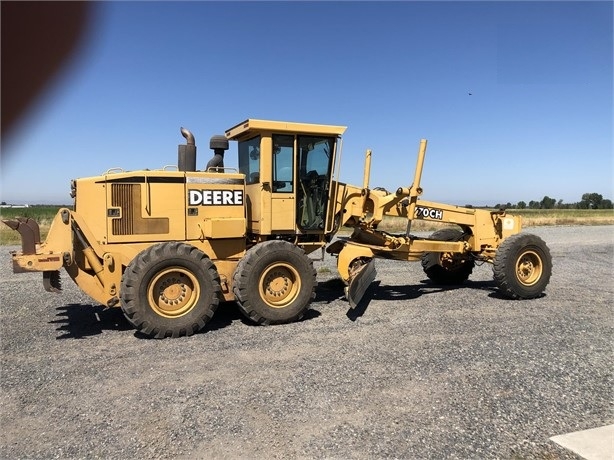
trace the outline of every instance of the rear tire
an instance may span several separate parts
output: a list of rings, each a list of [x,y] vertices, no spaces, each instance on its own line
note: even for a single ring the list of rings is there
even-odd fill
[[[288,242],[282,241],[269,241],[259,244],[248,250],[245,256],[238,264],[233,277],[233,291],[240,309],[247,318],[256,323],[261,325],[287,323],[300,319],[305,313],[315,295],[316,275],[312,260],[308,257],[302,249]]]
[[[454,285],[461,284],[467,280],[471,274],[475,265],[475,260],[466,254],[439,253],[437,252],[427,252],[422,255],[421,261],[423,269],[428,278],[436,284],[441,285]],[[452,228],[445,228],[434,232],[429,238],[441,241],[462,241],[464,233],[459,230]]]
[[[546,243],[536,235],[528,234],[515,234],[505,239],[498,249],[493,264],[493,273],[494,279],[503,294],[513,299],[532,299],[542,295],[549,281],[552,271],[552,259]]]
[[[155,244],[141,252],[127,267],[123,275],[121,285],[121,305],[125,316],[134,327],[148,337],[157,338],[189,336],[204,328],[205,324],[210,320],[218,306],[221,289],[219,276],[212,262],[202,251],[188,244],[176,242]]]

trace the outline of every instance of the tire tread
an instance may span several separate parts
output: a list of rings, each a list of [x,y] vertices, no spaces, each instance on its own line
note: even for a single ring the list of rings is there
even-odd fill
[[[461,284],[467,280],[473,271],[475,264],[474,259],[467,259],[460,269],[453,271],[447,269],[439,264],[439,257],[438,253],[429,252],[422,254],[421,263],[424,272],[430,280],[439,285],[450,285]],[[454,228],[444,228],[434,232],[429,238],[442,241],[457,241],[461,240],[463,236],[463,232]]]
[[[142,251],[127,267],[122,277],[121,288],[121,301],[123,313],[129,322],[140,332],[148,337],[160,339],[170,337],[174,338],[182,336],[189,336],[203,329],[206,323],[211,319],[219,304],[219,299],[221,295],[221,288],[219,275],[212,261],[199,249],[189,244],[178,242],[158,243]],[[179,324],[175,326],[171,324],[163,325],[164,321],[159,324],[155,324],[148,320],[143,304],[139,302],[141,286],[139,281],[143,272],[153,262],[177,257],[189,260],[201,265],[211,284],[212,293],[208,308],[204,308],[190,324]],[[202,283],[208,280],[198,280]]]
[[[493,264],[493,277],[501,293],[510,298],[515,300],[524,299],[529,299],[540,297],[549,281],[552,270],[552,259],[549,249],[544,241],[536,235],[525,233],[521,233],[512,235],[505,239],[498,249]],[[527,287],[520,284],[515,275],[515,265],[517,256],[526,248],[534,248],[541,253],[542,271],[542,276],[535,286]]]
[[[315,297],[315,289],[317,285],[317,274],[312,261],[305,253],[303,249],[289,242],[277,240],[272,240],[258,244],[249,250],[242,259],[238,263],[233,276],[233,292],[240,310],[247,319],[256,324],[264,325],[285,323],[300,320],[308,308],[309,304]],[[309,300],[302,310],[298,314],[283,320],[275,320],[266,317],[257,311],[254,305],[254,293],[250,291],[250,275],[257,262],[266,254],[272,254],[276,252],[289,252],[307,261],[310,272],[306,275],[311,277],[312,283],[312,287]]]

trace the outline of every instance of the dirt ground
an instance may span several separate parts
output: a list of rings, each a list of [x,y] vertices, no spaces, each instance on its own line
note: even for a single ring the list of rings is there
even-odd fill
[[[0,458],[159,458],[248,459],[295,458],[359,459],[388,458],[415,459],[450,458],[577,458],[548,439],[552,436],[614,423],[613,381],[614,226],[528,228],[547,242],[553,255],[553,275],[544,297],[529,301],[510,301],[498,295],[489,265],[478,266],[467,284],[443,289],[429,284],[419,264],[377,260],[378,275],[359,310],[349,309],[337,276],[333,257],[316,262],[319,284],[315,301],[305,319],[293,324],[263,327],[244,323],[234,303],[222,304],[205,332],[182,339],[147,340],[135,333],[118,309],[106,310],[81,293],[64,273],[64,293],[57,295],[44,292],[41,274],[12,274],[8,252],[15,247],[0,247],[0,338],[1,342],[0,407]]]

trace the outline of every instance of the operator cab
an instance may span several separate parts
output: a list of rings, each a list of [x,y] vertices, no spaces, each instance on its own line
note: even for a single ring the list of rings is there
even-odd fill
[[[239,171],[245,175],[246,187],[247,225],[249,233],[256,235],[297,235],[300,241],[322,241],[323,236],[332,230],[332,217],[328,211],[332,177],[339,138],[347,128],[343,126],[309,124],[249,119],[225,131],[226,139],[238,141],[238,157]]]

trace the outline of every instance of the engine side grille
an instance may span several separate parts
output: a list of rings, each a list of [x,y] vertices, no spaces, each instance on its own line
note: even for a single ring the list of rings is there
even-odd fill
[[[133,223],[134,205],[133,201],[134,189],[140,186],[137,184],[112,184],[111,203],[112,207],[118,207],[122,208],[122,217],[117,219],[113,219],[112,224],[112,233],[115,235],[128,235],[133,234]],[[140,193],[138,193],[139,197],[140,199]]]
[[[169,219],[164,217],[157,217],[145,218],[141,216],[141,184],[111,184],[111,206],[122,208],[121,217],[112,219],[112,235],[155,234],[165,234],[169,233]]]

